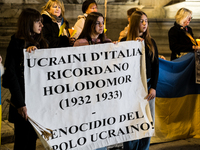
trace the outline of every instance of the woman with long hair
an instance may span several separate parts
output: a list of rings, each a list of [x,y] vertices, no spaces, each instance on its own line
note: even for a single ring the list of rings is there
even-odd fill
[[[22,11],[19,17],[18,22],[18,27],[17,31],[11,38],[11,40],[7,49],[7,53],[5,63],[5,69],[6,67],[5,73],[3,76],[3,83],[2,83],[4,87],[9,89],[11,94],[11,101],[14,106],[10,105],[9,112],[9,116],[8,120],[12,123],[14,123],[14,129],[15,127],[14,133],[15,137],[14,146],[14,150],[35,150],[36,146],[36,142],[37,136],[31,124],[27,121],[27,117],[28,117],[25,99],[24,75],[24,58],[23,49],[27,49],[28,52],[30,52],[40,48],[47,48],[48,46],[46,42],[41,33],[43,25],[42,23],[43,19],[40,13],[36,9],[27,8]]]
[[[95,44],[108,43],[112,41],[106,37],[104,33],[104,18],[102,14],[97,12],[92,12],[87,16],[84,27],[79,37],[74,44],[74,46],[78,46],[91,45]],[[107,150],[107,148],[105,147],[96,149],[97,150]]]
[[[83,29],[78,39],[74,44],[74,46],[77,46],[88,45],[94,44],[107,43],[112,41],[106,37],[104,33],[104,18],[102,14],[97,12],[93,12],[89,14],[85,22],[84,28]]]
[[[146,67],[146,73],[148,84],[148,94],[146,98],[149,102],[151,114],[154,121],[155,107],[156,88],[157,84],[159,71],[159,67],[158,52],[157,47],[155,42],[151,37],[149,32],[148,21],[147,15],[144,12],[140,11],[135,11],[131,16],[129,24],[129,28],[126,41],[132,40],[136,40],[143,41],[144,39],[145,47]],[[137,140],[126,142],[124,142],[124,150],[147,150],[149,149],[150,141],[150,137],[146,137],[148,138],[144,138]]]

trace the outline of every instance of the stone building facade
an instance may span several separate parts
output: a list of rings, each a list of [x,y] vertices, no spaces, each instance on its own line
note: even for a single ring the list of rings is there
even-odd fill
[[[129,8],[133,7],[137,7],[143,10],[148,16],[150,24],[149,23],[150,28],[150,32],[152,36],[156,41],[160,53],[165,54],[169,54],[170,52],[168,44],[168,39],[167,34],[170,27],[173,26],[174,18],[175,14],[179,8],[184,7],[188,8],[193,11],[193,16],[195,20],[191,21],[191,26],[193,27],[196,37],[200,37],[199,26],[200,13],[198,7],[200,4],[200,0],[140,0],[107,0],[107,16],[106,20],[107,36],[113,40],[117,40],[120,32],[127,24],[127,17],[126,12]],[[10,37],[16,30],[16,25],[18,17],[22,10],[23,9],[29,7],[34,8],[41,12],[42,6],[49,0],[0,0],[0,48],[6,48],[10,39]],[[66,9],[65,16],[72,28],[77,19],[78,15],[82,14],[81,8],[83,0],[63,0]],[[98,4],[98,11],[105,14],[104,0],[96,0]]]

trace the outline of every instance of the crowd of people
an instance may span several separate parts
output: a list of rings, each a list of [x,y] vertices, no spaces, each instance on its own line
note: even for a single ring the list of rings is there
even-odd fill
[[[49,0],[43,8],[41,13],[31,8],[27,8],[22,11],[19,17],[17,27],[18,25],[17,31],[11,38],[11,40],[7,49],[7,53],[5,63],[5,72],[3,76],[3,86],[9,89],[11,94],[11,101],[15,106],[10,105],[9,114],[9,121],[13,123],[15,128],[14,134],[15,134],[14,150],[35,150],[37,136],[32,126],[27,120],[28,115],[25,100],[24,77],[24,62],[23,49],[27,49],[27,52],[31,52],[41,48],[51,48],[66,47],[79,46],[112,42],[113,41],[105,36],[104,29],[104,16],[98,12],[96,0],[87,0],[83,2],[82,9],[83,15],[78,16],[78,19],[73,28],[77,31],[73,36],[70,35],[68,22],[64,16],[65,10],[63,2],[60,0]],[[127,11],[128,21],[129,23],[121,33],[120,31],[118,42],[135,40],[144,41],[145,45],[146,65],[147,84],[149,88],[147,97],[146,98],[149,102],[152,117],[154,121],[154,115],[156,91],[156,87],[158,79],[159,69],[159,57],[165,59],[163,56],[159,56],[156,43],[150,35],[147,15],[141,10],[137,8],[132,8]],[[193,37],[192,29],[188,26],[192,18],[192,12],[184,7],[178,10],[175,18],[176,20],[173,27],[169,31],[169,44],[172,52],[171,57],[172,60],[178,58],[184,53],[195,51],[198,47]],[[150,143],[150,137],[124,143],[124,150],[148,150]],[[104,147],[97,150],[105,150],[108,148]]]

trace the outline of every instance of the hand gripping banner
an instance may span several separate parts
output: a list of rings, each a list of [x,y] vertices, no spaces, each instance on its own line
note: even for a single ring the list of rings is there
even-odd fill
[[[116,44],[111,43],[67,48],[40,49],[30,53],[24,52],[25,78],[25,98],[29,117],[36,122],[43,126],[52,130],[52,134],[49,138],[45,140],[53,150],[90,150],[140,138],[149,137],[154,134],[154,128],[147,100],[143,98],[147,96],[146,68],[145,61],[144,43],[136,41],[129,41]],[[41,136],[44,137],[43,133],[36,129]]]

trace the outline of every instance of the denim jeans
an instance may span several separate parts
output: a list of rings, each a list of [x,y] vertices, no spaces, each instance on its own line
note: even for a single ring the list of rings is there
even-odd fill
[[[125,142],[123,144],[124,150],[149,150],[150,142],[151,137],[147,137],[145,138],[144,138],[136,140]],[[152,116],[153,122],[155,122],[155,98],[149,101],[150,111]],[[149,80],[150,79],[146,80],[149,81]],[[147,88],[150,89],[150,88],[151,87]]]
[[[136,140],[125,142],[123,144],[124,150],[149,150],[150,141],[150,137],[146,137],[148,138],[144,138]]]

